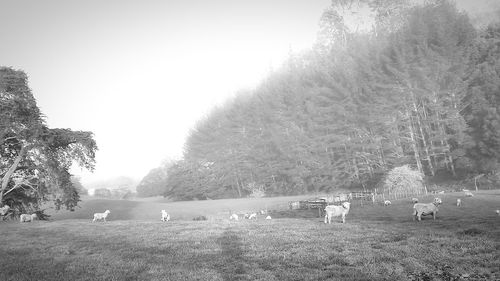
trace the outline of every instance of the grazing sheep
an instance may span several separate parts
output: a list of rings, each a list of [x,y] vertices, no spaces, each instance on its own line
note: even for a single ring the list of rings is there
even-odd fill
[[[421,220],[421,216],[424,215],[433,215],[433,219],[435,220],[437,212],[438,212],[438,207],[437,207],[439,203],[435,202],[433,203],[418,203],[414,204],[413,211],[414,218],[413,216],[414,221],[416,216],[417,217],[419,222]]]
[[[248,219],[251,219],[249,220],[253,219],[257,219],[257,213],[253,213],[249,215]]]
[[[94,217],[92,222],[98,221],[100,220],[104,220],[102,221],[106,222],[106,218],[110,212],[111,211],[107,210],[103,213],[96,213],[95,212]]]
[[[294,201],[296,202],[290,202],[289,204],[289,208],[293,210],[301,209],[300,208],[300,202],[298,201]]]
[[[229,219],[232,220],[238,221],[239,219],[237,214],[232,214]]]
[[[325,211],[325,216],[324,223],[328,223],[330,224],[333,217],[336,217],[341,216],[342,218],[342,223],[345,223],[345,217],[348,213],[350,208],[350,204],[349,202],[345,202],[340,206],[332,205],[326,206]]]
[[[418,203],[419,199],[418,201],[418,198],[412,198],[411,202],[412,200],[412,203]]]
[[[170,219],[170,215],[165,211],[167,210],[161,210],[161,220],[165,222],[165,221],[169,221]]]
[[[20,220],[21,224],[23,222],[31,222],[37,218],[37,216],[35,213],[30,215],[28,214],[21,214],[20,216]]]
[[[465,194],[466,197],[473,197],[474,196],[472,192],[468,191],[466,191]]]
[[[384,206],[388,206],[391,205],[391,201],[387,200],[384,201]]]
[[[269,212],[266,210],[260,210],[260,214],[263,215],[265,215]]]
[[[437,194],[444,194],[446,192],[444,191],[441,191],[437,192]]]
[[[5,206],[0,208],[0,216],[5,216],[10,209],[10,206],[9,205],[5,205]]]
[[[459,197],[456,202],[457,207],[461,206],[461,200]]]
[[[271,216],[268,215],[265,219],[268,220],[272,219]],[[498,210],[497,209],[497,211],[498,211]]]
[[[499,215],[500,215],[500,210],[496,210],[496,214]]]
[[[434,203],[438,204],[436,205],[442,204],[442,202],[441,198],[437,197],[435,198],[434,199]]]

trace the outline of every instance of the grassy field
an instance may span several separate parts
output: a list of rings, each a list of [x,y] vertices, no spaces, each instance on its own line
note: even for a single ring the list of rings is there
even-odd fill
[[[463,199],[463,207],[455,207],[454,202],[463,194],[451,193],[439,196],[444,200],[436,221],[428,217],[419,222],[413,221],[411,215],[412,204],[405,200],[397,201],[387,208],[379,205],[353,206],[344,225],[337,221],[326,226],[314,211],[279,211],[290,198],[223,200],[168,203],[161,200],[137,201],[86,200],[76,212],[54,213],[51,221],[36,221],[32,223],[0,222],[0,280],[262,280],[500,280],[500,218],[494,211],[500,208],[500,191],[480,191],[475,197]],[[266,206],[275,210],[272,221],[261,218],[255,221],[229,221],[226,214],[232,211],[258,210]],[[91,213],[111,209],[108,223],[91,223]],[[165,224],[159,221],[161,209],[168,209],[174,220]],[[209,221],[191,221],[193,217],[204,213],[208,214]],[[432,196],[420,200],[432,201]]]

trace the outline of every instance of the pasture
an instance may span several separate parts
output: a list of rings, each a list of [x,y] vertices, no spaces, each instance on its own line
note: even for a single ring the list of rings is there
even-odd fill
[[[500,217],[494,211],[500,208],[500,190],[478,191],[473,198],[464,198],[462,193],[450,193],[439,195],[443,200],[436,220],[426,216],[421,222],[413,221],[411,199],[393,200],[391,206],[373,205],[358,206],[354,203],[343,225],[336,218],[330,225],[325,224],[315,211],[288,211],[283,208],[291,198],[244,199],[182,202],[103,200],[86,200],[76,212],[61,212],[53,214],[50,221],[36,221],[32,223],[0,222],[0,280],[403,280],[500,280]],[[271,220],[265,220],[262,215],[256,220],[229,221],[228,210],[237,211],[258,210],[266,207],[273,211]],[[92,213],[111,209],[107,223],[92,223]],[[170,222],[160,222],[160,209],[165,209],[173,216]],[[205,214],[210,218],[206,221],[191,221],[192,217]],[[420,197],[420,202],[431,202],[434,196]],[[461,197],[463,206],[457,207],[454,202]]]

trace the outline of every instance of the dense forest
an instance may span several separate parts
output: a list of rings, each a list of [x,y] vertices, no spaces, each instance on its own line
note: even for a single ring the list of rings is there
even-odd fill
[[[290,56],[280,69],[276,70],[254,89],[241,93],[224,105],[216,108],[193,128],[186,141],[183,159],[152,170],[136,188],[141,196],[162,195],[177,199],[195,199],[245,197],[259,192],[269,196],[331,191],[340,188],[372,189],[390,169],[404,165],[409,165],[429,178],[439,175],[460,178],[482,174],[497,173],[500,149],[500,24],[481,29],[475,28],[466,13],[460,12],[451,1],[431,1],[424,5],[412,5],[405,1],[384,1],[366,0],[375,14],[375,24],[370,32],[351,32],[338,9],[344,1],[335,1],[321,16],[317,42],[311,50]]]

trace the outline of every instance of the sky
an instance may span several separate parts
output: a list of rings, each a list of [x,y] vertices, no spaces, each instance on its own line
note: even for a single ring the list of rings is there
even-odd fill
[[[14,1],[0,0],[0,65],[22,70],[28,74],[30,86],[50,128],[66,128],[93,132],[99,148],[96,157],[96,171],[92,174],[77,169],[72,172],[80,176],[83,184],[124,175],[139,180],[166,159],[178,159],[182,156],[183,146],[190,129],[215,106],[223,103],[239,91],[256,87],[261,80],[284,61],[289,55],[310,48],[316,39],[321,13],[330,5],[330,0],[149,0],[43,0],[24,0]],[[460,6],[472,8],[489,7],[500,0],[458,0]]]
[[[50,128],[68,128],[93,132],[98,145],[96,171],[92,174],[73,169],[74,174],[81,175],[83,183],[112,177],[125,176],[140,179],[164,160],[181,157],[185,139],[190,129],[217,104],[221,104],[240,90],[253,88],[274,68],[278,67],[289,54],[311,47],[316,37],[319,19],[330,0],[246,0],[170,0],[166,1],[88,0],[83,1],[65,0],[0,1],[0,65],[22,70],[28,74],[30,86]]]

